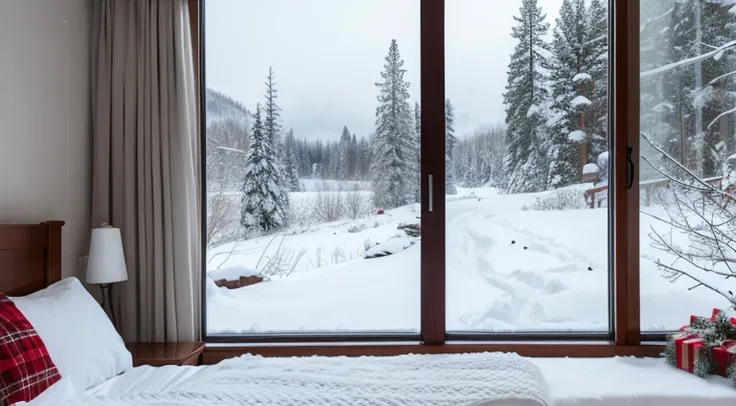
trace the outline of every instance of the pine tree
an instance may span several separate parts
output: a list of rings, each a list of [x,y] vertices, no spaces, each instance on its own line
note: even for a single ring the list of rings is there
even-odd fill
[[[506,110],[507,136],[507,152],[504,160],[505,170],[509,176],[507,188],[508,192],[530,192],[542,190],[546,187],[549,164],[547,144],[543,136],[542,125],[544,121],[542,113],[543,104],[547,98],[545,70],[550,66],[547,60],[548,47],[544,40],[550,25],[544,21],[546,16],[537,4],[537,0],[522,0],[519,17],[513,16],[518,25],[513,27],[511,36],[518,41],[511,58],[508,71],[508,81],[504,95],[504,102]]]
[[[413,188],[413,192],[414,202],[417,203],[421,201],[421,111],[419,103],[415,101],[414,112],[414,121],[413,146],[413,152],[412,161],[414,166],[415,178]]]
[[[396,40],[392,40],[388,54],[385,58],[384,68],[381,73],[382,81],[375,84],[381,90],[378,97],[379,105],[376,110],[376,127],[372,144],[372,153],[373,159],[371,171],[375,204],[380,207],[389,208],[394,208],[405,204],[411,200],[416,172],[413,162],[413,141],[415,137],[408,91],[410,84],[403,79],[406,71],[403,67],[404,62],[401,58]]]
[[[241,225],[249,231],[259,231],[268,232],[280,229],[286,225],[289,202],[287,191],[279,184],[284,178],[274,151],[267,137],[261,118],[261,108],[260,103],[255,110],[250,146],[247,157],[246,170],[242,188],[243,196],[241,200]]]
[[[298,154],[297,150],[298,146],[293,134],[293,130],[289,130],[285,139],[284,145],[285,147],[285,157],[286,181],[289,191],[299,191],[301,187],[298,171]]]
[[[263,96],[266,97],[264,130],[267,138],[273,147],[274,147],[278,144],[281,133],[280,114],[281,108],[276,104],[277,94],[274,72],[270,66],[266,83],[266,94]]]
[[[558,188],[579,182],[580,143],[588,142],[588,129],[578,119],[582,109],[588,110],[588,105],[578,106],[572,103],[578,97],[586,97],[578,92],[579,87],[592,82],[592,78],[588,68],[592,66],[586,44],[589,39],[586,26],[587,22],[584,0],[564,0],[553,31],[552,54],[550,73],[551,96],[550,117],[547,123],[551,146],[551,161],[547,187]],[[574,132],[585,134],[585,138],[579,139],[569,137]]]
[[[592,103],[586,114],[586,124],[590,133],[590,142],[588,162],[594,162],[601,153],[609,149],[608,122],[608,86],[609,80],[608,75],[609,63],[608,54],[609,50],[608,37],[608,23],[609,25],[607,2],[600,0],[591,0],[586,18],[588,32],[585,44],[587,54],[590,62],[588,70],[593,82],[593,87],[590,99]]]
[[[345,180],[349,179],[350,152],[351,135],[346,125],[344,127],[340,138],[339,145],[339,150],[337,158],[337,166],[336,170],[337,174],[337,179],[341,179]]]
[[[358,157],[358,147],[357,138],[355,134],[353,134],[348,149],[348,178],[354,181],[357,177]]]
[[[453,163],[453,155],[454,149],[457,139],[454,134],[454,108],[449,97],[445,104],[445,126],[446,136],[445,145],[446,143],[445,151],[446,179],[445,177],[446,193],[451,195],[458,194],[455,185],[455,177]]]

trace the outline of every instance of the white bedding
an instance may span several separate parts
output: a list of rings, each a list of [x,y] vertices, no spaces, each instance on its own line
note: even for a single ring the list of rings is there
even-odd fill
[[[137,368],[87,392],[83,401],[65,404],[93,406],[152,405],[200,406],[204,405],[464,405],[549,406],[546,384],[539,369],[533,363],[515,354],[486,353],[459,355],[409,355],[394,357],[370,357],[352,358],[340,357],[268,358],[245,356],[224,361],[217,365],[206,367]]]
[[[548,390],[546,399],[550,406],[736,406],[736,392],[725,378],[713,377],[704,380],[673,368],[660,359],[610,358],[591,359],[569,358],[526,359],[538,367]],[[361,378],[366,375],[380,378],[379,387],[386,388],[384,395],[388,396],[391,388],[407,389],[407,394],[418,385],[426,387],[436,385],[442,374],[428,372],[428,368],[444,367],[429,361],[438,356],[410,356],[390,358],[331,358],[329,363],[322,357],[272,359],[244,357],[253,380],[244,387],[266,381],[267,385],[254,388],[261,393],[281,391],[296,397],[308,387],[292,385],[299,381],[291,378],[302,376],[310,369],[315,382],[322,380],[354,381],[350,389],[358,394],[365,382],[357,376],[345,377],[333,375],[356,370]],[[138,367],[87,391],[85,400],[63,404],[90,406],[169,405],[212,404],[213,391],[221,390],[226,393],[231,390],[226,387],[212,387],[202,396],[194,394],[200,386],[207,386],[217,366],[202,367]],[[496,381],[483,379],[489,354],[474,355],[447,355],[439,357],[452,368],[459,367],[463,370],[457,377],[470,376],[469,380],[452,381],[449,385],[457,391],[445,402],[432,402],[431,397],[417,397],[412,404],[467,404],[468,395],[477,389],[477,385],[494,385]],[[393,379],[405,369],[384,368],[410,359],[415,370],[403,377],[413,376],[416,381],[413,386]],[[222,398],[220,404],[279,404],[268,401],[231,401]],[[540,404],[534,399],[524,403],[518,400],[510,403],[489,403],[495,405],[527,406]],[[341,402],[341,404],[383,404],[363,396],[362,401]],[[239,361],[229,360],[224,363],[224,377],[229,369],[240,367]],[[180,393],[187,393],[196,399],[194,403],[187,399],[182,400]],[[320,368],[330,368],[331,373],[323,375]],[[300,405],[310,403],[294,400],[295,403],[280,403]],[[241,385],[232,382],[228,379],[228,385]],[[324,389],[323,395],[330,394]]]

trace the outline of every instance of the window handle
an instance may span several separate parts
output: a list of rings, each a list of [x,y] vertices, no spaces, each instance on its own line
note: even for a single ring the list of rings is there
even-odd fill
[[[429,212],[433,212],[433,175],[429,173],[428,178],[428,193],[429,197],[428,204],[428,210]]]
[[[635,176],[635,168],[634,163],[632,159],[633,149],[632,147],[627,147],[627,184],[626,188],[630,190],[633,185]]]

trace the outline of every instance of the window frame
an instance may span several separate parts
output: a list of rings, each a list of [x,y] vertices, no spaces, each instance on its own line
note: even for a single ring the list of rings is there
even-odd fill
[[[246,353],[269,356],[344,355],[396,355],[410,353],[451,353],[489,351],[512,351],[527,356],[607,357],[620,355],[657,356],[662,350],[662,334],[642,334],[640,330],[639,237],[639,47],[640,0],[609,0],[609,115],[613,165],[610,176],[613,181],[609,211],[609,332],[591,333],[584,332],[450,333],[446,332],[445,229],[445,199],[433,199],[433,211],[429,210],[429,183],[431,177],[433,193],[444,196],[445,142],[421,142],[421,228],[430,231],[423,235],[421,247],[421,333],[415,334],[356,333],[347,335],[325,334],[275,334],[253,335],[222,334],[208,335],[205,330],[206,322],[206,256],[202,254],[202,337],[208,345],[203,358],[205,365]],[[445,0],[420,0],[421,78],[422,140],[444,140],[445,78]],[[201,146],[201,183],[205,178],[205,142],[204,97],[205,91],[204,0],[188,0],[198,94]],[[202,235],[206,228],[206,191],[202,186]],[[629,159],[634,163],[634,173],[629,173]],[[207,251],[202,240],[202,252]]]

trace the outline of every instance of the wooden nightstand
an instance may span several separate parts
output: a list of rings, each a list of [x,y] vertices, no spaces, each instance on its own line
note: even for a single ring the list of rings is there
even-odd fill
[[[135,343],[125,344],[132,355],[134,366],[148,365],[153,366],[159,366],[172,365],[176,366],[189,365],[194,366],[199,365],[201,355],[204,350],[205,346],[203,342],[187,342],[183,343]]]

